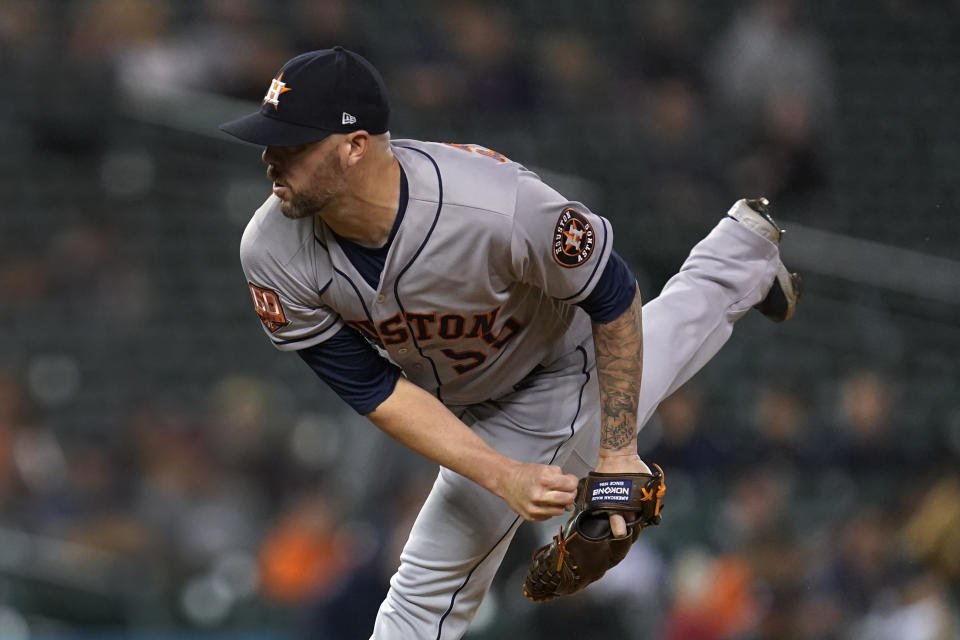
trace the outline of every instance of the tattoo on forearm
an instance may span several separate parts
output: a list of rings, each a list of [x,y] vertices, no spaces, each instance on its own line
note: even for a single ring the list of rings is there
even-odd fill
[[[628,446],[636,439],[636,420],[629,421],[629,415],[636,415],[636,404],[625,404],[618,402],[616,403],[604,403],[603,414],[605,418],[609,415],[618,417],[616,422],[604,422],[601,435],[601,447],[605,449],[618,450]],[[620,408],[614,408],[612,404],[622,404]],[[626,395],[621,393],[608,395]],[[623,422],[621,416],[628,421]]]
[[[640,295],[638,291],[629,310],[614,321],[606,324],[595,324],[593,329],[601,403],[601,448],[610,451],[629,449],[635,451],[638,400],[642,371],[642,332]]]

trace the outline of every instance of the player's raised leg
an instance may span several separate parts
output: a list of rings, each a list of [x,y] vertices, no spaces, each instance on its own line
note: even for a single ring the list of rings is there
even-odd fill
[[[644,347],[644,364],[638,420],[641,427],[650,418],[661,400],[687,381],[714,356],[730,337],[735,322],[754,306],[776,322],[786,320],[793,314],[799,294],[799,278],[786,270],[779,257],[779,244],[782,232],[766,211],[766,199],[749,201],[741,200],[734,204],[728,214],[691,252],[678,273],[669,280],[660,295],[643,306]]]
[[[780,259],[779,243],[782,232],[765,211],[766,200],[759,201],[741,200],[734,204],[725,218],[692,250],[678,273],[669,280],[660,294],[643,307],[643,381],[637,418],[641,427],[650,418],[660,401],[690,379],[715,355],[731,336],[734,323],[754,306],[776,321],[783,321],[793,314],[799,293],[799,281],[788,273]]]
[[[644,367],[637,415],[640,428],[647,422],[663,399],[690,379],[715,355],[731,336],[735,322],[754,306],[777,322],[792,316],[799,295],[798,278],[788,273],[779,256],[780,229],[769,217],[750,206],[745,199],[737,202],[712,231],[694,247],[678,273],[669,280],[659,295],[643,305]],[[573,445],[574,453],[566,461],[564,471],[581,476],[594,467],[599,443],[599,430],[587,429],[578,433]],[[781,300],[771,302],[771,296],[780,296]]]

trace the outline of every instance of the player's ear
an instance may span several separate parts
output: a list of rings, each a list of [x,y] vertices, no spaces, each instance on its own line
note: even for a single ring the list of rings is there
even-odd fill
[[[371,144],[371,138],[369,133],[364,130],[359,130],[347,134],[343,142],[343,153],[342,160],[345,167],[353,166],[360,162],[369,151]]]

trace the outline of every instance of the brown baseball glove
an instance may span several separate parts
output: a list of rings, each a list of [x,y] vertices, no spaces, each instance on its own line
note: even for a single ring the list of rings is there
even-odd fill
[[[552,541],[535,552],[523,584],[524,595],[531,600],[538,602],[577,592],[601,577],[624,558],[643,528],[661,523],[660,513],[665,487],[663,470],[655,463],[653,473],[620,474],[598,473],[592,472],[580,480],[573,514]],[[610,512],[621,512],[627,522],[627,536],[614,539],[609,524]]]

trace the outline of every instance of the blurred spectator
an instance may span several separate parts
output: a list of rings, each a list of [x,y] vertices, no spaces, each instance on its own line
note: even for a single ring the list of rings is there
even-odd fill
[[[190,570],[207,568],[218,554],[235,550],[251,550],[255,548],[263,527],[264,505],[260,488],[252,477],[232,473],[218,466],[201,429],[192,417],[154,407],[146,406],[138,410],[131,418],[140,475],[134,509],[162,538],[163,543],[175,556],[176,566]]]
[[[67,459],[61,441],[48,427],[40,425],[22,425],[13,441],[11,451],[18,475],[22,481],[28,501],[24,505],[24,520],[32,530],[43,533],[60,533],[64,520],[72,516],[67,483]]]
[[[0,522],[10,521],[18,514],[16,510],[23,491],[22,481],[19,475],[14,454],[14,445],[21,431],[30,424],[29,405],[26,389],[14,373],[0,370]]]
[[[751,569],[742,558],[735,556],[712,557],[698,549],[688,549],[677,558],[674,564],[672,607],[665,617],[662,631],[657,635],[665,640],[724,640],[728,638],[750,637],[749,632],[755,627],[758,607],[751,585],[753,578]]]
[[[702,90],[701,65],[704,38],[700,31],[698,15],[687,0],[655,0],[630,6],[628,19],[636,36],[628,42],[630,63],[626,71],[628,76],[638,76],[646,83],[666,79],[679,78],[692,86],[698,92]]]
[[[787,471],[764,460],[734,477],[720,515],[723,533],[722,544],[728,549],[754,545],[767,545],[772,542],[779,543],[789,532],[786,519],[788,515],[793,478]],[[775,563],[784,562],[785,558],[763,558]]]
[[[631,34],[626,42],[614,44],[622,48],[622,58],[615,68],[618,74],[609,84],[615,88],[611,103],[623,110],[618,126],[626,135],[624,152],[632,157],[624,179],[636,185],[632,195],[637,205],[634,219],[630,221],[639,237],[659,237],[663,242],[649,243],[641,249],[644,267],[653,271],[657,279],[665,281],[676,269],[676,256],[660,252],[667,246],[692,246],[712,224],[718,172],[715,155],[708,143],[710,125],[705,112],[704,88],[701,74],[703,41],[697,15],[689,2],[658,1],[632,5],[625,17]]]
[[[33,57],[37,56],[39,50],[46,45],[43,30],[46,19],[44,8],[38,3],[27,0],[14,0],[0,4],[0,70],[6,78],[20,77],[31,65]]]
[[[865,617],[853,626],[853,630],[849,637],[853,640],[947,640],[955,635],[958,630],[958,617],[951,611],[948,588],[942,581],[930,576],[922,576],[906,584],[889,597],[877,603]]]
[[[367,54],[368,40],[375,25],[366,23],[371,21],[359,4],[343,0],[294,0],[287,9],[289,15],[285,21],[292,28],[283,32],[284,40],[292,51],[302,52],[331,47],[340,44],[363,55]]]
[[[755,461],[779,465],[793,473],[803,473],[808,469],[822,464],[821,455],[822,445],[819,441],[819,434],[812,434],[808,416],[808,403],[790,389],[781,385],[762,388],[753,408],[751,429],[740,444],[737,457],[744,462]]]
[[[655,234],[670,244],[693,246],[709,228],[716,216],[712,203],[717,189],[715,158],[705,151],[707,133],[702,95],[690,80],[682,76],[660,76],[649,84],[638,118],[639,145],[645,165],[641,176],[656,215],[651,217],[657,224]],[[670,263],[664,276],[670,275],[676,266]]]
[[[458,0],[442,10],[441,20],[447,45],[456,57],[455,64],[462,82],[461,106],[477,112],[485,110],[524,110],[534,106],[536,93],[528,65],[516,65],[516,57],[522,44],[516,36],[512,15],[508,12],[475,0]]]
[[[396,86],[394,97],[400,102],[418,108],[443,108],[461,110],[473,114],[495,112],[524,111],[534,106],[536,93],[533,76],[528,65],[516,64],[522,42],[515,37],[512,14],[497,7],[472,0],[459,0],[452,3],[434,3],[431,8],[437,12],[437,22],[425,34],[430,44],[422,47],[423,59],[408,66],[398,74],[402,79]]]
[[[272,78],[285,60],[292,55],[290,44],[266,20],[262,6],[254,0],[204,0],[200,4],[201,14],[183,24],[158,27],[170,29],[164,38],[139,43],[120,52],[117,62],[119,81],[124,90],[136,98],[176,97],[186,91],[210,91],[248,100],[260,100]],[[131,0],[114,0],[125,3]]]
[[[823,460],[825,464],[836,466],[852,473],[858,473],[878,468],[879,460],[898,465],[906,464],[903,455],[909,449],[903,449],[896,444],[893,418],[896,399],[895,390],[888,379],[875,370],[867,369],[851,373],[841,382],[837,404],[835,422],[824,445]]]
[[[352,564],[350,541],[347,537],[341,512],[331,501],[324,488],[318,487],[292,500],[290,506],[281,514],[263,539],[260,552],[260,562],[262,569],[262,588],[266,598],[283,603],[302,603],[321,596]]]
[[[804,96],[797,94],[785,94],[769,100],[756,126],[745,135],[741,153],[726,170],[730,189],[736,193],[759,192],[766,194],[775,201],[786,196],[793,197],[807,196],[826,185],[827,173],[821,153],[822,145],[818,135],[816,116]]]
[[[126,508],[131,498],[124,468],[115,461],[119,453],[108,444],[91,442],[72,446],[69,455],[69,488],[67,492],[68,508],[61,529],[55,532],[58,536],[84,546],[113,553],[120,557],[148,563],[150,556],[158,551],[158,542],[148,524]]]
[[[718,438],[723,438],[722,434],[710,433],[709,425],[703,425],[702,398],[692,385],[688,385],[679,389],[662,401],[656,411],[657,421],[646,426],[644,432],[659,429],[658,439],[651,450],[643,454],[646,458],[655,461],[667,470],[674,469],[687,471],[699,475],[719,469],[726,464],[724,447],[718,443]],[[646,433],[640,438],[647,438]]]
[[[904,528],[905,539],[911,552],[926,562],[944,578],[956,585],[960,585],[960,479],[955,470],[952,474],[944,476],[932,485],[921,497]]]
[[[598,121],[605,121],[612,115],[609,109],[617,94],[610,91],[612,84],[608,73],[610,65],[594,47],[592,42],[582,33],[575,31],[545,30],[536,43],[536,63],[533,67],[537,73],[536,84],[539,102],[549,106],[551,111],[579,113],[594,112]],[[603,104],[606,111],[598,112],[597,104]]]
[[[210,441],[216,461],[224,468],[234,471],[254,474],[268,470],[280,475],[285,462],[282,457],[285,432],[285,427],[292,422],[291,410],[285,405],[283,396],[269,381],[251,376],[227,375],[213,386],[210,396],[210,419],[205,432]],[[272,459],[277,461],[273,467],[263,470],[262,465]],[[281,484],[277,489],[286,489]]]
[[[819,582],[818,587],[843,604],[849,621],[850,617],[865,614],[883,592],[895,586],[903,577],[896,569],[894,562],[896,547],[896,527],[894,521],[879,511],[865,507],[841,524],[833,549],[823,549],[828,553],[826,562],[814,578]]]
[[[877,442],[884,439],[890,425],[891,415],[894,399],[894,391],[887,380],[878,371],[864,370],[853,373],[841,386],[840,410],[843,422],[850,430],[856,440],[866,443]]]
[[[98,220],[92,214],[85,223],[66,225],[50,236],[50,245],[46,261],[51,281],[51,294],[56,296],[72,317],[108,324],[117,331],[130,326],[138,326],[152,309],[153,301],[149,278],[143,266],[133,262],[132,252],[127,249],[123,238],[118,236],[115,226],[108,220]]]
[[[776,202],[777,197],[805,195],[824,184],[826,174],[820,152],[823,137],[830,131],[834,99],[832,64],[823,41],[807,18],[805,5],[795,0],[756,0],[738,13],[716,44],[708,59],[708,71],[714,94],[732,122],[740,127],[745,145],[730,163],[727,176],[732,190],[737,193],[764,193]]]
[[[802,101],[810,111],[812,123],[823,126],[833,107],[832,64],[824,42],[809,20],[805,4],[797,0],[753,0],[738,12],[719,38],[708,58],[708,70],[715,94],[734,119],[743,123],[760,122],[772,104],[786,99]]]
[[[29,127],[35,146],[44,152],[65,153],[74,159],[98,151],[110,136],[104,135],[118,111],[116,84],[118,66],[125,55],[159,44],[166,35],[171,12],[170,3],[145,0],[82,0],[53,8],[50,4],[39,28],[45,37],[37,39],[45,44],[28,63],[33,79],[43,77],[45,81],[25,83],[20,99],[20,116]]]
[[[804,435],[806,424],[806,410],[805,405],[798,396],[792,393],[787,388],[768,388],[760,396],[755,407],[754,421],[756,429],[760,432],[764,440],[774,445],[778,445],[787,450],[795,450],[799,445]]]
[[[0,299],[0,316],[12,318],[16,316],[29,314],[32,307],[49,299],[51,275],[48,262],[38,255],[11,246],[0,259],[0,287],[5,293]]]
[[[108,65],[127,52],[161,42],[165,36],[171,8],[170,3],[158,3],[145,0],[87,0],[72,6],[73,19],[68,47],[70,58],[74,63],[85,66]]]
[[[370,621],[374,618],[387,590],[390,576],[394,573],[400,561],[400,554],[415,519],[432,485],[432,478],[426,475],[412,474],[396,478],[389,500],[382,501],[366,521],[346,520],[342,511],[334,509],[328,516],[337,532],[335,536],[342,558],[336,563],[340,570],[336,578],[329,581],[326,589],[321,588],[314,593],[299,636],[306,639],[321,638],[328,640],[350,640],[370,635]]]

